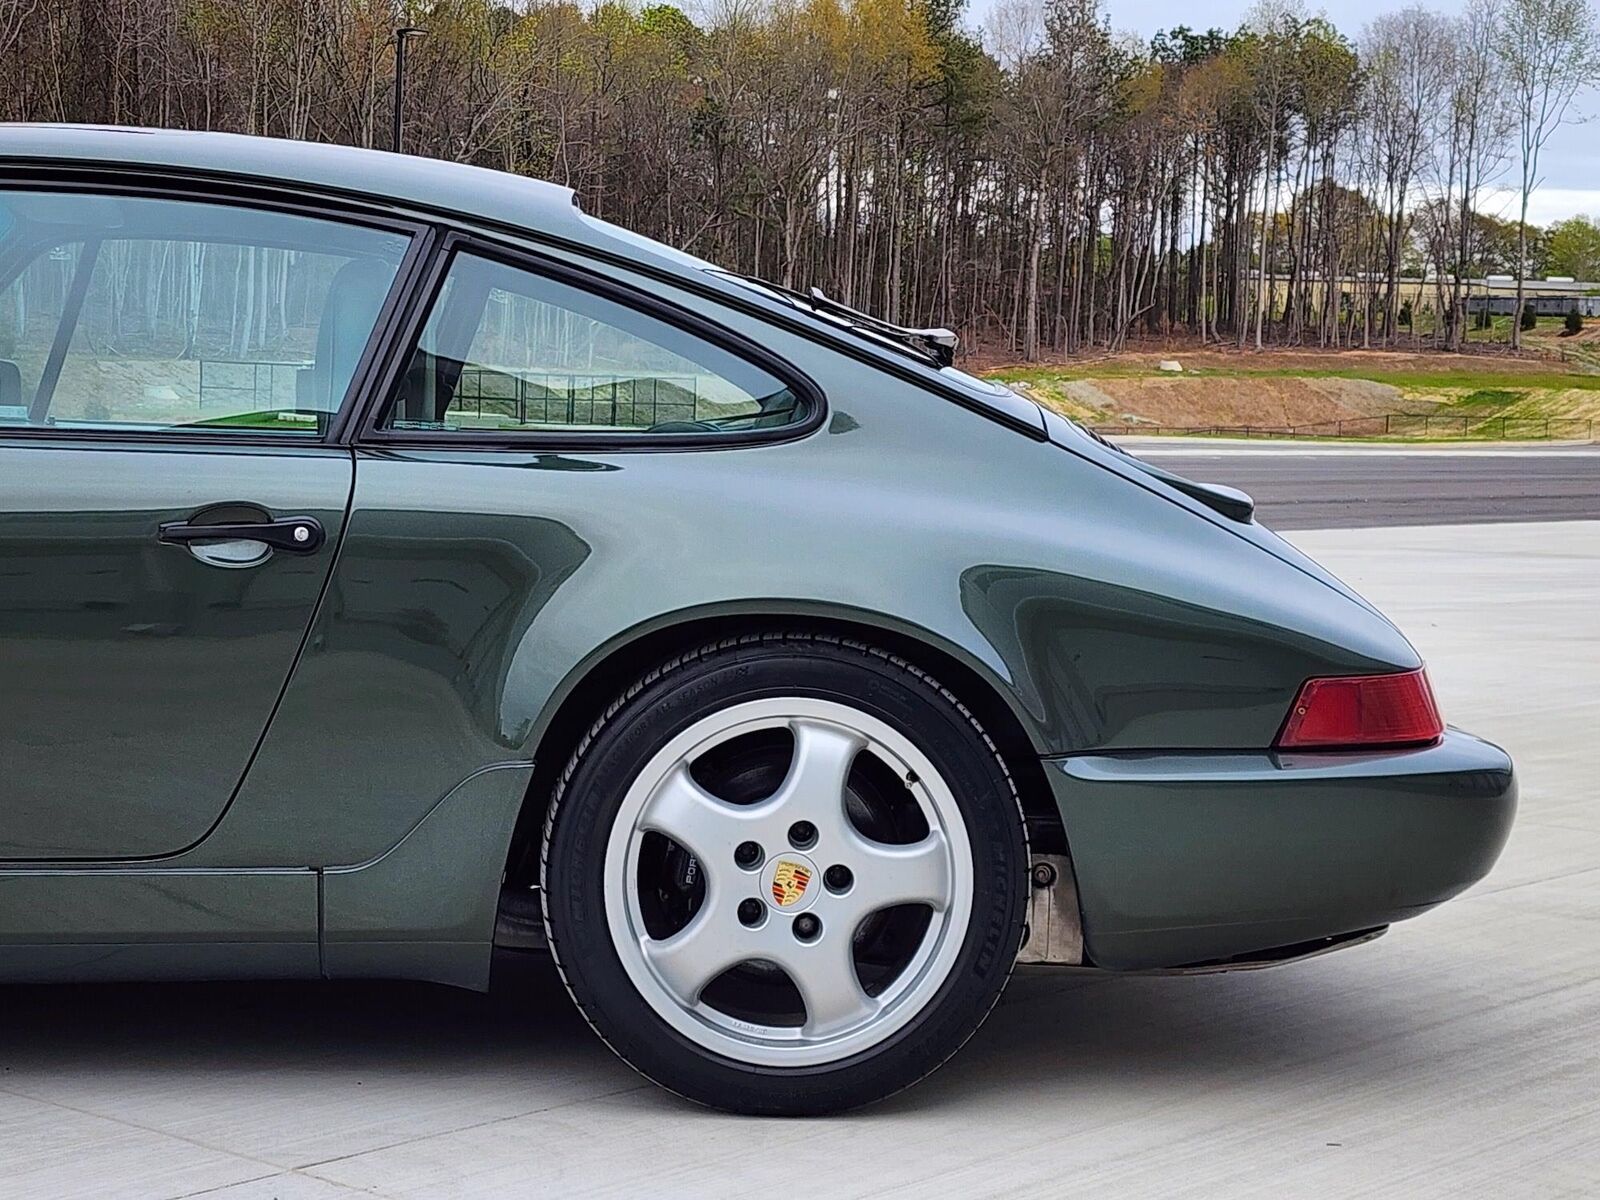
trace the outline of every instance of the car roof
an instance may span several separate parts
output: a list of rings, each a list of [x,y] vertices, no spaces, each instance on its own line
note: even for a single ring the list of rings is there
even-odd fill
[[[574,242],[617,250],[607,225],[584,217],[571,188],[506,172],[441,160],[355,147],[219,132],[60,124],[0,123],[0,161],[35,163],[39,165],[145,167],[294,186],[458,215],[521,228]],[[641,240],[627,249],[635,257],[642,251],[682,271],[670,248]]]

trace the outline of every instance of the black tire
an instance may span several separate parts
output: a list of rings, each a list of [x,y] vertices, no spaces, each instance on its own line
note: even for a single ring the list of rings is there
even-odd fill
[[[548,942],[564,981],[585,1017],[612,1049],[639,1072],[673,1092],[713,1107],[746,1114],[803,1115],[837,1112],[880,1100],[924,1078],[956,1052],[992,1010],[1009,978],[1024,932],[1028,851],[1018,796],[1008,768],[983,728],[955,696],[921,670],[881,650],[839,638],[813,634],[768,634],[718,642],[672,659],[645,674],[610,705],[579,743],[557,787],[545,829],[541,860]],[[915,1016],[881,1042],[842,1060],[803,1067],[756,1065],[717,1054],[686,1037],[660,1017],[631,982],[612,942],[605,911],[603,858],[627,786],[665,742],[698,720],[731,704],[774,696],[805,696],[845,703],[882,720],[916,744],[950,784],[967,831],[974,866],[971,916],[951,971]]]

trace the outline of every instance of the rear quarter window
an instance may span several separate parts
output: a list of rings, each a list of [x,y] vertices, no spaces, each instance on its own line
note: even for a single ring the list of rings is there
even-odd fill
[[[786,381],[738,354],[645,311],[559,279],[470,253],[457,254],[423,327],[397,393],[379,419],[380,430],[445,436],[558,434],[609,438],[662,434],[714,437],[727,432],[783,428],[805,419],[810,406]]]

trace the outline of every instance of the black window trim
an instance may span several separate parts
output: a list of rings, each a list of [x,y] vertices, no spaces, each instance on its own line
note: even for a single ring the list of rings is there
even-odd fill
[[[157,182],[134,178],[116,167],[6,164],[4,190],[83,193],[220,205],[322,219],[406,236],[406,249],[339,407],[323,431],[316,435],[243,429],[103,427],[0,425],[0,443],[8,441],[81,445],[130,444],[303,448],[347,446],[349,429],[369,401],[367,390],[391,353],[396,324],[433,258],[439,231],[435,224],[407,216],[375,211],[369,206],[344,204],[315,192],[289,196],[277,189],[244,187],[236,181],[200,175],[165,178]]]
[[[410,298],[402,335],[395,340],[380,385],[371,389],[352,440],[355,446],[378,449],[482,450],[530,453],[571,450],[592,453],[725,449],[796,441],[818,430],[827,418],[826,394],[810,377],[789,362],[748,337],[709,320],[680,305],[525,246],[507,244],[465,229],[447,232],[434,251],[430,270]],[[807,411],[800,420],[775,428],[686,433],[509,431],[455,432],[382,429],[378,423],[395,402],[407,369],[454,260],[461,254],[470,254],[567,285],[640,312],[768,371],[795,394]]]

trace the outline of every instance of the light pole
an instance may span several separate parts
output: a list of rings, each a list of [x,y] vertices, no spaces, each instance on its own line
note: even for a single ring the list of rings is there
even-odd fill
[[[404,83],[407,39],[426,36],[426,30],[419,27],[405,26],[395,29],[395,66],[392,149],[397,153],[402,151],[403,114],[404,108]]]

